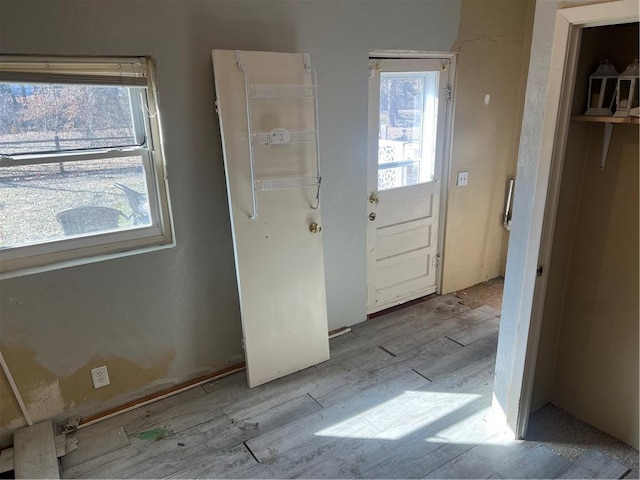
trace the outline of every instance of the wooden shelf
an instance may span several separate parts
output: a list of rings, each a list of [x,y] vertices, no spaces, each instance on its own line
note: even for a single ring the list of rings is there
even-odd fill
[[[600,169],[604,171],[605,164],[607,157],[614,124],[640,124],[640,118],[636,117],[625,117],[603,116],[574,115],[570,118],[575,121],[595,123],[600,123],[604,124]]]
[[[599,123],[624,124],[640,124],[640,118],[636,117],[625,117],[603,116],[572,115],[572,120],[584,122]]]

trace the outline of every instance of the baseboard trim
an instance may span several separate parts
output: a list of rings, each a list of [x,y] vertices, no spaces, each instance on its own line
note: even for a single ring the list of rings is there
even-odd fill
[[[243,362],[212,373],[204,375],[159,391],[121,405],[87,417],[83,418],[78,425],[78,429],[88,426],[118,415],[141,407],[163,399],[209,382],[232,374],[244,370],[247,365]]]

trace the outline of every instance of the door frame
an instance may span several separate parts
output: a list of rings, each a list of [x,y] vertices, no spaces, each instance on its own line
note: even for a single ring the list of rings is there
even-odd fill
[[[445,124],[441,179],[440,192],[440,199],[438,225],[438,246],[437,251],[440,255],[440,264],[436,271],[436,294],[442,294],[442,274],[445,263],[445,240],[446,220],[448,209],[448,195],[450,179],[450,172],[454,123],[454,109],[456,97],[456,67],[457,53],[432,51],[428,52],[414,51],[380,50],[369,51],[369,59],[445,59],[450,61],[449,82],[451,86],[451,99],[443,110],[446,115]],[[367,170],[369,167],[369,162],[367,158]]]
[[[515,270],[523,269],[523,280],[512,303],[518,307],[515,312],[503,312],[503,323],[508,320],[508,331],[516,331],[513,344],[504,347],[504,352],[499,351],[494,386],[494,410],[516,438],[522,438],[526,433],[530,411],[548,275],[536,276],[538,265],[547,269],[550,261],[566,142],[570,119],[574,78],[580,46],[582,28],[637,22],[639,17],[637,0],[621,0],[611,2],[578,6],[557,10],[556,15],[544,114],[533,196],[533,206],[530,218],[520,219],[526,222],[526,238],[516,238],[512,235],[510,245],[515,241],[525,241],[523,258],[507,258]],[[509,394],[507,399],[499,397],[497,387],[506,387]],[[508,338],[498,342],[507,344]]]

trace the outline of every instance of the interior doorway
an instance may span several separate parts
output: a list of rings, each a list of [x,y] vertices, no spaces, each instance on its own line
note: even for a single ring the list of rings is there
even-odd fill
[[[443,187],[443,172],[447,155],[447,135],[450,134],[452,89],[454,63],[451,57],[440,56],[428,58],[370,58],[368,149],[367,183],[368,187],[367,232],[367,314],[374,313],[437,292],[439,288],[439,270],[442,252],[441,231]]]
[[[547,98],[540,116],[540,138],[536,138],[536,115],[532,115],[527,136],[522,135],[518,171],[518,186],[515,197],[514,214],[518,219],[512,229],[507,266],[505,295],[498,347],[498,358],[509,358],[508,362],[497,361],[494,388],[494,409],[497,415],[518,438],[522,438],[526,432],[537,369],[543,309],[548,288],[548,274],[560,189],[560,174],[566,146],[567,132],[571,117],[571,102],[582,28],[638,22],[637,1],[621,1],[589,5],[553,10],[555,21],[554,41],[550,53],[541,52],[550,60],[549,74],[538,78],[527,87],[527,99]],[[533,35],[532,51],[548,40]],[[550,22],[546,11],[539,15],[546,25],[540,27],[540,33]]]

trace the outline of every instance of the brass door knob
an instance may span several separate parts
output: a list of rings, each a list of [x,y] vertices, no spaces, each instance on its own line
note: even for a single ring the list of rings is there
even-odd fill
[[[317,222],[314,222],[309,225],[309,231],[312,233],[316,234],[321,232],[321,226],[316,223]]]
[[[370,221],[374,221],[376,218],[376,214],[377,213],[373,212],[369,214],[369,219]]]
[[[369,198],[369,203],[374,204],[378,204],[379,202],[379,197],[377,193],[378,192],[372,192]]]

